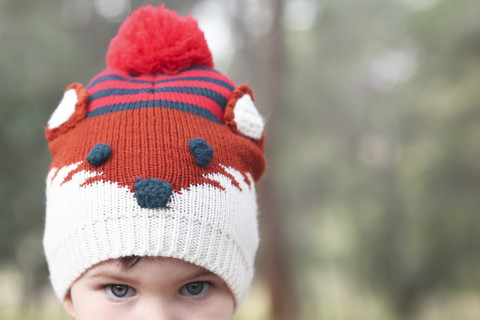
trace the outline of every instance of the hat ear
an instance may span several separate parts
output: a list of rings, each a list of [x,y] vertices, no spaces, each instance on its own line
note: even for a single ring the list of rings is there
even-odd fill
[[[224,117],[226,123],[234,133],[242,135],[254,141],[254,142],[263,144],[264,121],[254,104],[254,95],[252,90],[246,85],[241,85],[233,91],[232,95],[226,106]]]
[[[87,91],[83,85],[79,83],[72,83],[65,91],[61,101],[51,116],[48,122],[45,133],[46,137],[49,142],[53,140],[58,136],[66,132],[75,127],[78,122],[84,119],[87,113],[88,95]]]

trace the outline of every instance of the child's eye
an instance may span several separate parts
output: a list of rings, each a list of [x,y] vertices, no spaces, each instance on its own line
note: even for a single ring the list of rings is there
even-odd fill
[[[212,285],[209,282],[205,281],[195,281],[197,282],[192,282],[185,285],[180,289],[180,293],[184,295],[198,298],[201,297],[205,296],[209,291]]]
[[[113,284],[105,286],[105,289],[107,293],[110,297],[114,299],[125,298],[132,296],[135,294],[135,290],[131,287],[127,285],[117,284]]]

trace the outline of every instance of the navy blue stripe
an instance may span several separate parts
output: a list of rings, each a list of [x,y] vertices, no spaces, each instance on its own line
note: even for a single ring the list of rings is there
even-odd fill
[[[148,101],[143,101],[127,103],[110,105],[91,111],[87,114],[87,118],[113,112],[120,111],[131,110],[143,108],[158,107],[163,107],[169,109],[173,109],[193,114],[207,119],[216,123],[221,124],[221,122],[214,114],[207,110],[202,108],[195,105],[185,103],[168,101],[166,100],[150,100]]]
[[[124,95],[135,94],[144,92],[153,93],[166,92],[170,92],[192,94],[203,96],[213,100],[223,109],[224,109],[227,103],[227,99],[223,96],[215,91],[203,88],[193,87],[163,87],[152,90],[152,88],[132,89],[108,89],[100,91],[90,95],[89,100],[90,102],[100,98],[109,96],[118,95]]]
[[[198,70],[207,70],[212,71],[218,73],[219,73],[218,71],[209,67],[203,66],[192,66],[187,69],[183,71]]]
[[[182,81],[201,81],[213,83],[224,87],[232,91],[235,89],[234,87],[227,82],[215,78],[207,77],[195,77],[191,76],[193,77],[186,77],[167,79],[159,80],[154,83],[156,84],[175,81],[179,80]]]
[[[103,76],[97,79],[88,85],[87,89],[90,89],[97,84],[105,81],[112,80],[116,80],[123,81],[131,83],[143,83],[156,84],[169,82],[176,81],[201,81],[213,83],[224,87],[232,91],[234,90],[234,87],[225,81],[214,78],[208,77],[185,77],[165,79],[156,81],[144,80],[132,78],[127,78],[114,74]]]

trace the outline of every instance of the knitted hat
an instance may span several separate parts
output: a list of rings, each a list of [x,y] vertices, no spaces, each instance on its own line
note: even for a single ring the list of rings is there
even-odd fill
[[[57,295],[62,301],[73,282],[93,265],[106,260],[133,255],[177,258],[205,268],[218,275],[225,281],[234,295],[237,309],[243,300],[252,278],[254,258],[258,245],[257,211],[255,185],[265,169],[263,150],[263,122],[254,105],[252,92],[245,84],[236,88],[229,78],[213,69],[212,57],[202,32],[192,17],[181,17],[163,7],[146,6],[137,10],[122,24],[116,37],[111,41],[107,56],[107,69],[94,77],[86,88],[82,84],[74,83],[67,88],[59,105],[48,122],[46,135],[53,158],[47,178],[47,197],[44,245],[52,283]]]

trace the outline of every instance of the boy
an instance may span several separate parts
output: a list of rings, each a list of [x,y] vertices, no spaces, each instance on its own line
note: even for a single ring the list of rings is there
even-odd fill
[[[245,85],[236,88],[230,79],[213,69],[212,57],[202,32],[192,17],[181,17],[163,7],[148,6],[136,10],[122,25],[107,52],[107,69],[94,77],[86,88],[77,82],[67,88],[62,100],[48,122],[46,135],[53,158],[47,178],[47,201],[44,246],[53,287],[68,313],[75,319],[230,319],[241,305],[253,276],[253,261],[258,246],[257,213],[255,185],[265,169],[263,150],[263,122],[254,105],[252,91]]]

